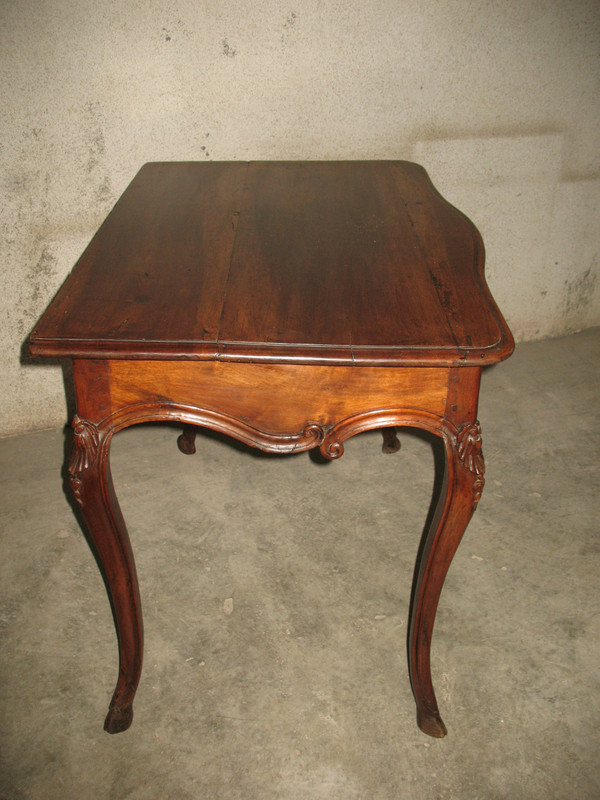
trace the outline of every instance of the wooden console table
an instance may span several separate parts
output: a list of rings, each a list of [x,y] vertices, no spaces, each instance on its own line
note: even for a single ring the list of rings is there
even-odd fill
[[[213,428],[268,452],[291,453],[318,447],[329,460],[342,456],[344,440],[368,429],[415,425],[444,439],[445,474],[436,513],[422,544],[409,623],[409,669],[420,729],[433,736],[445,736],[430,675],[430,643],[438,601],[447,570],[483,489],[484,469],[477,409],[481,368],[510,356],[513,339],[484,281],[484,247],[476,227],[437,193],[423,168],[408,162],[353,162],[151,163],[143,167],[115,206],[30,336],[31,354],[72,359],[77,403],[72,457],[68,468],[73,493],[86,521],[111,600],[119,646],[119,676],[104,727],[110,734],[128,729],[133,717],[132,705],[141,672],[143,645],[142,616],[133,553],[111,481],[109,447],[114,433],[137,423],[165,420]]]

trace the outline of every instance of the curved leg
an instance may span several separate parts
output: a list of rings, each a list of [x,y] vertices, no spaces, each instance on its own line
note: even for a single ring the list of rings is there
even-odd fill
[[[106,732],[115,733],[126,730],[131,724],[133,716],[132,704],[141,673],[143,649],[143,628],[138,584],[134,560],[127,530],[115,494],[109,464],[109,449],[112,432],[103,432],[94,424],[75,415],[73,422],[74,433],[73,450],[69,469],[71,486],[88,528],[91,544],[105,582],[113,612],[119,648],[119,676],[104,725]]]
[[[396,427],[381,428],[383,438],[382,451],[385,454],[391,454],[400,450],[401,446],[400,440],[398,439]]]
[[[195,444],[196,434],[196,430],[194,426],[185,426],[177,440],[177,444],[180,451],[185,454],[190,455],[194,454],[196,451]]]
[[[434,737],[443,737],[448,733],[439,713],[431,678],[430,661],[430,645],[438,602],[445,578],[453,557],[482,492],[484,481],[484,463],[481,451],[481,430],[478,423],[468,423],[456,432],[444,431],[445,455],[444,480],[436,510],[423,542],[421,556],[416,569],[414,590],[410,616],[408,647],[410,677],[417,708],[417,722],[422,731]]]

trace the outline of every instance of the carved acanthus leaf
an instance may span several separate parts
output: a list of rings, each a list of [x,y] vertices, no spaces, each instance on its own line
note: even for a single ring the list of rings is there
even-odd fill
[[[480,423],[477,421],[462,426],[457,433],[457,450],[460,461],[474,476],[473,488],[474,494],[474,507],[476,507],[481,497],[485,482],[485,464],[482,451],[482,437]]]
[[[74,433],[72,454],[68,469],[72,489],[78,503],[82,505],[82,482],[81,477],[93,464],[97,456],[99,444],[99,434],[96,425],[75,415],[72,424]]]

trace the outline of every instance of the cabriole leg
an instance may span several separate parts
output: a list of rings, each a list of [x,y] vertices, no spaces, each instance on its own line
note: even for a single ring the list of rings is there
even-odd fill
[[[119,648],[119,676],[104,725],[106,732],[116,733],[126,730],[131,724],[133,716],[133,701],[141,673],[143,649],[143,630],[140,600],[136,570],[128,534],[115,494],[109,464],[109,451],[111,432],[103,432],[93,423],[75,416],[73,423],[74,435],[73,450],[69,468],[71,486],[88,528],[90,541],[105,582],[113,613]]]
[[[444,480],[436,510],[424,540],[420,560],[415,573],[415,584],[409,624],[408,650],[410,677],[417,708],[417,722],[422,731],[434,737],[443,737],[448,733],[439,713],[431,678],[430,659],[430,647],[438,601],[449,566],[480,497],[484,483],[484,464],[481,448],[481,431],[479,423],[470,423],[460,427],[457,432],[444,431],[445,455]]]

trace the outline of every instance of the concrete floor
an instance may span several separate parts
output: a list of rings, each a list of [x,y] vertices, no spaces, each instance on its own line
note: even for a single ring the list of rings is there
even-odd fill
[[[433,676],[449,737],[435,741],[417,730],[404,651],[413,563],[433,486],[433,454],[429,440],[403,431],[401,453],[384,457],[377,432],[348,441],[343,459],[323,466],[305,454],[285,457],[261,456],[211,435],[199,435],[196,457],[179,454],[173,427],[143,426],[120,433],[113,445],[113,473],[137,559],[146,625],[146,657],[131,730],[111,738],[101,727],[116,675],[116,644],[109,607],[99,573],[62,490],[63,431],[50,431],[0,440],[1,746],[1,800],[90,799],[321,800],[595,798],[600,797],[600,539],[598,531],[600,369],[600,329],[561,339],[521,345],[512,359],[484,373],[480,410],[488,475],[484,496],[451,568],[441,600],[433,644]]]

